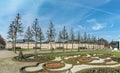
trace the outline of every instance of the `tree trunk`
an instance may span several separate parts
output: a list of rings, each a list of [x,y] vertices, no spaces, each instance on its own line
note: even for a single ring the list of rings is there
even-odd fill
[[[60,41],[59,43],[59,49],[60,47]]]
[[[14,43],[14,53],[16,53],[16,36],[15,34]]]
[[[73,40],[72,42],[72,52],[73,50]]]
[[[51,53],[53,53],[53,49],[54,50],[52,46],[52,42],[50,42],[50,45]]]
[[[42,45],[40,41],[40,43],[40,50],[41,52],[41,47]]]
[[[36,51],[37,47],[37,34],[35,37],[35,49],[34,47],[35,51],[36,56],[37,54],[37,49]]]
[[[66,51],[67,49],[67,41],[66,43]]]
[[[78,43],[78,50],[79,52],[80,43]]]
[[[14,39],[12,39],[12,51],[14,51]]]
[[[29,49],[29,40],[28,42],[28,51]]]
[[[64,51],[64,41],[63,43],[63,53]]]

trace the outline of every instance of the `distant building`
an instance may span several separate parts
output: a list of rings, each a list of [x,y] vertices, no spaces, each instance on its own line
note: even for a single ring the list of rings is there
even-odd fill
[[[93,44],[87,43],[81,43],[80,42],[79,47],[85,47],[89,49],[101,49],[105,48],[104,45]],[[27,48],[28,46],[28,41],[25,39],[21,39],[23,40],[17,40],[16,43],[16,47]],[[63,43],[61,42],[53,42],[52,45],[53,48],[62,47],[63,47]],[[45,48],[49,49],[50,45],[50,43],[46,41],[45,41],[41,43],[41,45],[42,43],[41,48]],[[70,40],[69,42],[65,43],[64,44],[64,48],[68,47],[66,48],[72,48],[72,44]],[[35,41],[34,40],[30,40],[29,43],[29,48],[31,48],[35,47]],[[12,48],[12,41],[10,41],[6,43],[6,48]],[[77,49],[78,47],[77,41],[74,41],[73,47]],[[37,42],[37,47],[40,47],[40,42]],[[60,45],[60,43],[61,43],[61,44]]]

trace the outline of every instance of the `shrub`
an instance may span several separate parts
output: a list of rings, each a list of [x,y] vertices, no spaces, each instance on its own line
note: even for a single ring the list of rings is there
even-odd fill
[[[62,47],[56,47],[56,49],[65,49]]]
[[[120,58],[112,57],[112,60],[115,61],[120,62]]]
[[[33,49],[42,49],[39,47],[33,47]]]

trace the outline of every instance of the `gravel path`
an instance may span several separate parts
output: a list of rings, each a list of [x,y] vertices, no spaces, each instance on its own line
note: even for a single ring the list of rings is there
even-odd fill
[[[71,68],[72,73],[75,73],[84,69],[94,68],[105,67],[110,67],[108,68],[116,67],[120,66],[120,64],[115,64],[117,65],[77,65],[73,66],[72,70]],[[67,72],[66,71],[66,73],[67,73]]]
[[[12,58],[13,57],[17,55],[18,54],[13,53],[15,52],[4,50],[0,50],[0,73],[20,73],[19,69],[24,66],[34,65],[37,63],[35,62],[21,62],[13,61]],[[27,52],[26,51],[26,53],[27,53]],[[28,53],[29,53],[29,52],[28,51]]]
[[[42,67],[44,63],[42,63],[40,64],[36,67],[28,67],[24,69],[27,73],[28,72],[38,71],[44,68]]]

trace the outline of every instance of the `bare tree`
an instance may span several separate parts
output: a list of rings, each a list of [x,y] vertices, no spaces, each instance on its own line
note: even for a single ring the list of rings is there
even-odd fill
[[[15,50],[13,49],[14,47],[14,30],[13,32],[14,26],[14,22],[13,20],[9,27],[8,31],[7,35],[8,33],[7,38],[8,39],[10,39],[12,43],[12,50]]]
[[[37,42],[38,34],[39,30],[38,19],[36,18],[32,26],[32,32],[34,36],[35,40],[35,48],[37,48]]]
[[[72,43],[72,50],[73,52],[73,47],[75,36],[73,29],[74,28],[71,28],[70,37],[70,39]]]
[[[68,34],[65,26],[64,26],[61,34],[63,45],[63,53],[65,51],[64,46],[65,41],[66,42],[68,38]]]
[[[62,41],[62,35],[60,31],[58,35],[58,40],[59,46],[60,48],[60,44]]]
[[[10,33],[11,31],[12,36],[10,37],[12,37],[14,41],[13,43],[14,43],[13,47],[14,49],[15,54],[16,52],[16,40],[19,34],[20,36],[23,31],[21,20],[20,14],[18,13],[15,19],[10,26],[11,28]]]
[[[84,32],[84,43],[86,49],[87,38],[87,34],[88,33]]]
[[[80,37],[80,32],[78,32],[77,41],[78,39],[78,50],[80,46],[80,41],[81,35]]]
[[[55,40],[55,35],[56,35],[54,26],[51,20],[50,25],[47,31],[47,39],[50,44],[50,48],[52,53],[54,49],[52,45],[52,44]]]
[[[38,35],[38,39],[40,42],[40,51],[41,49],[41,45],[43,40],[45,39],[41,28],[39,26]]]
[[[33,34],[32,34],[30,26],[29,25],[25,33],[25,39],[27,39],[28,45],[28,51],[29,49],[29,44],[30,40],[34,39],[33,38]]]

